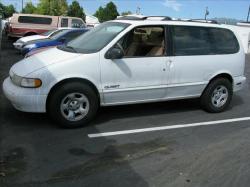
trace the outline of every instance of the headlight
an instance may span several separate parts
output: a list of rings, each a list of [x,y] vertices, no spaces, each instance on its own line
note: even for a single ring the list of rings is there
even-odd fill
[[[41,86],[42,85],[42,81],[40,79],[28,78],[22,78],[21,85],[22,87],[33,88],[37,88]]]
[[[29,88],[37,88],[41,86],[42,85],[42,81],[40,79],[32,78],[21,77],[15,74],[11,71],[10,72],[10,77],[13,83],[18,86]]]
[[[32,48],[36,47],[36,44],[29,44],[25,46],[23,47],[25,48]]]

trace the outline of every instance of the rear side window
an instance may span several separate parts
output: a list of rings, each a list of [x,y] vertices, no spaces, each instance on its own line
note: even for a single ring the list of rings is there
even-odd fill
[[[18,21],[20,23],[24,23],[37,24],[41,24],[50,25],[52,22],[52,18],[43,17],[39,17],[25,16],[19,16]]]
[[[175,55],[178,56],[200,55],[207,55],[211,53],[211,45],[210,47],[211,40],[209,34],[208,29],[204,27],[200,27],[182,26],[174,26],[173,29],[173,50]]]
[[[212,37],[214,42],[212,44],[213,49],[216,54],[230,54],[237,53],[239,50],[239,44],[235,36],[232,31],[226,29],[212,28],[210,29],[210,33]]]
[[[61,27],[68,27],[68,19],[66,18],[62,18],[61,21]]]
[[[177,56],[203,55],[229,54],[237,53],[239,50],[239,45],[237,40],[234,34],[230,30],[218,28],[199,27],[189,26],[174,26],[172,31],[173,35],[173,47],[174,55]]]

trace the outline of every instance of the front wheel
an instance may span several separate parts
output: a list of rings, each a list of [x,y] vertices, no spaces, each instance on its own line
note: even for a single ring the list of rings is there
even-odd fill
[[[72,128],[84,126],[94,117],[97,112],[99,106],[98,97],[95,92],[89,85],[77,82],[70,83],[64,84],[55,90],[50,97],[48,103],[47,109],[50,116],[53,119],[60,125],[67,128]]]
[[[229,105],[232,99],[233,91],[232,87],[232,83],[227,79],[223,78],[219,78],[214,80],[207,86],[207,87],[201,97],[201,104],[204,109],[209,112],[216,113],[218,113],[224,111]]]

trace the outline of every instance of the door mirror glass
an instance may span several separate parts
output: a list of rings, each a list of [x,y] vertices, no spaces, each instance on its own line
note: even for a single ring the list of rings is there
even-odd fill
[[[67,42],[66,41],[66,38],[64,37],[59,40],[59,41],[63,43]]]
[[[121,59],[124,55],[123,51],[122,50],[122,49],[115,47],[112,48],[106,53],[105,58],[108,59]]]

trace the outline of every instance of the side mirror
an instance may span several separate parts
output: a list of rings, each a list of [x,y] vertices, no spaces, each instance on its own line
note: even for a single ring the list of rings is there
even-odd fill
[[[64,37],[60,39],[59,42],[65,43],[66,41],[66,37],[65,39]]]
[[[108,59],[121,59],[124,55],[123,51],[121,49],[113,47],[114,48],[112,48],[108,51],[107,52],[105,55],[105,58]]]

